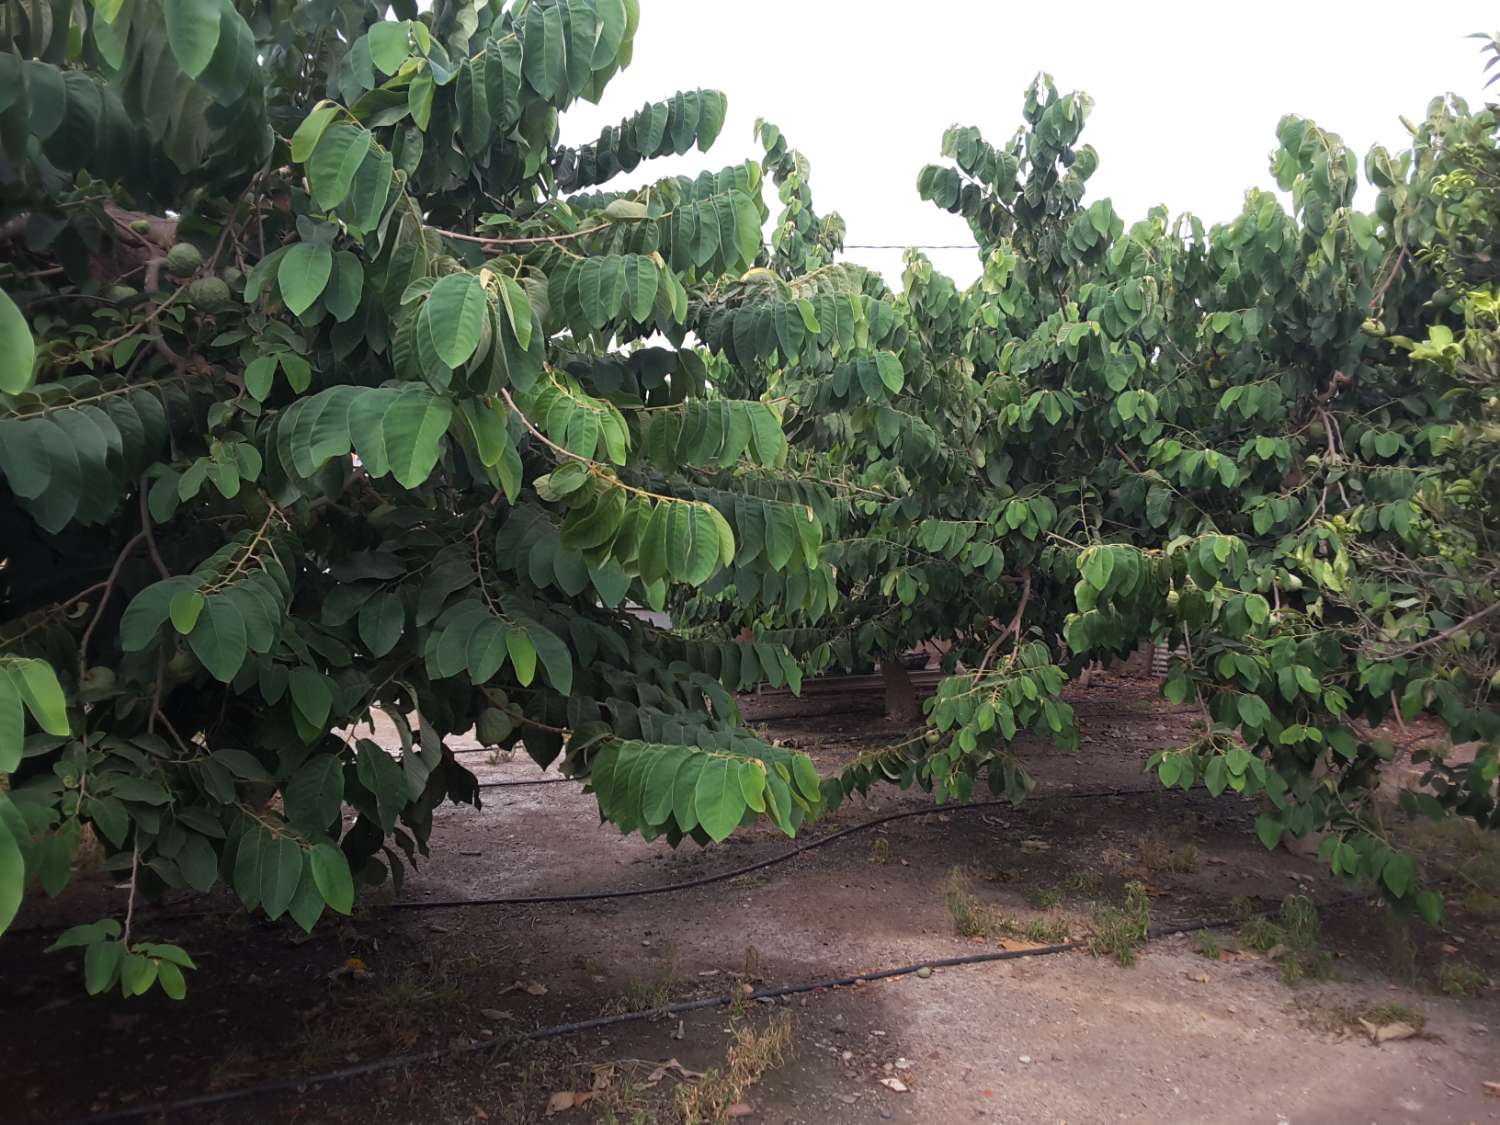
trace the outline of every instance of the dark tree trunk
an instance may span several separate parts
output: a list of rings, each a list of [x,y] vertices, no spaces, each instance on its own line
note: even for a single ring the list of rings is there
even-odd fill
[[[880,667],[884,685],[887,716],[894,720],[914,724],[922,720],[923,714],[915,689],[907,670],[901,662],[898,654],[881,658]]]

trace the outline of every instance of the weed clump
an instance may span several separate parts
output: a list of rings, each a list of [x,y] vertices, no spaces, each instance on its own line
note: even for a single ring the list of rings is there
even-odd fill
[[[1324,979],[1332,974],[1332,957],[1320,944],[1321,924],[1316,905],[1308,894],[1294,893],[1284,898],[1276,919],[1272,920],[1263,914],[1251,913],[1243,916],[1239,934],[1241,940],[1247,947],[1263,953],[1280,965],[1285,983],[1293,985],[1304,979]]]
[[[1048,887],[1041,887],[1027,891],[1025,897],[1028,904],[1037,909],[1049,909],[1057,907],[1061,904],[1061,894],[1056,888]]]
[[[684,1125],[705,1125],[726,1120],[732,1107],[743,1100],[744,1094],[768,1071],[781,1065],[793,1052],[794,1042],[790,1016],[780,1012],[761,1029],[747,1026],[738,1028],[729,1047],[724,1069],[711,1069],[699,1080],[678,1086],[676,1097]]]
[[[1135,964],[1137,948],[1147,940],[1149,932],[1149,904],[1144,885],[1137,880],[1126,884],[1123,906],[1103,906],[1094,912],[1089,947],[1092,954],[1113,956],[1123,967]]]
[[[1445,994],[1457,997],[1471,997],[1479,995],[1488,987],[1489,981],[1484,973],[1466,962],[1449,960],[1441,964],[1438,974],[1438,987]]]
[[[1092,894],[1098,891],[1102,883],[1102,877],[1099,872],[1092,869],[1080,869],[1069,874],[1065,881],[1065,886],[1069,891],[1086,894]]]
[[[1137,848],[1143,864],[1149,871],[1179,874],[1192,874],[1198,871],[1201,863],[1199,850],[1195,844],[1177,844],[1172,836],[1159,830],[1153,830],[1137,838]]]

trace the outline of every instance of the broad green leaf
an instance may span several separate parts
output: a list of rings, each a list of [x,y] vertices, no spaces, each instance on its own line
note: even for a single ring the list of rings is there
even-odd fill
[[[36,350],[31,332],[25,318],[13,301],[4,291],[0,289],[0,393],[19,394],[28,389],[33,382]]]
[[[4,670],[4,666],[0,664],[0,773],[13,773],[21,762],[24,740],[24,711],[20,693]]]
[[[304,119],[292,136],[290,144],[290,156],[295,163],[305,163],[318,143],[326,129],[340,111],[340,107],[335,102],[323,101],[318,104]]]
[[[322,729],[327,725],[332,707],[333,695],[327,678],[315,669],[306,665],[298,665],[290,670],[288,682],[294,706],[311,727]]]
[[[694,788],[694,805],[698,823],[714,842],[720,842],[728,837],[744,816],[745,804],[739,781],[739,762],[714,756],[704,763]]]
[[[316,754],[293,774],[284,791],[284,806],[288,820],[307,829],[321,831],[326,830],[337,818],[342,806],[344,789],[342,764],[337,756],[330,754]]]
[[[533,680],[538,656],[538,652],[528,632],[524,629],[511,629],[506,636],[507,650],[518,681],[522,686],[529,686]]]
[[[191,78],[196,79],[205,71],[212,60],[220,38],[221,12],[219,0],[163,0],[162,9],[165,19],[168,41],[179,66]]]
[[[304,861],[303,849],[296,840],[285,834],[274,834],[262,845],[259,868],[260,876],[259,905],[272,920],[285,912],[295,893],[302,876]]]
[[[489,303],[484,287],[478,276],[465,272],[444,276],[431,288],[421,314],[428,326],[438,356],[451,368],[463,366],[474,354],[481,338]]]
[[[12,818],[0,814],[0,934],[4,933],[14,919],[22,900],[26,881],[25,865],[20,843],[11,832],[8,823]],[[0,792],[0,801],[9,811],[15,809],[8,793]]]
[[[188,643],[195,655],[215,679],[224,684],[231,683],[240,670],[248,653],[248,641],[244,619],[232,600],[220,594],[208,599],[192,631],[188,635]]]
[[[19,659],[0,664],[0,671],[8,671],[11,680],[22,700],[40,727],[49,734],[66,737],[71,731],[64,694],[54,671],[47,662],[39,659]]]
[[[358,617],[358,628],[360,637],[372,656],[379,658],[389,653],[401,637],[405,622],[405,611],[403,603],[397,595],[388,592],[378,594],[363,604]]]
[[[446,398],[437,396],[421,384],[404,385],[383,414],[381,423],[384,451],[395,479],[405,488],[416,488],[427,480],[442,453],[442,441],[451,419],[452,403]]]
[[[380,21],[371,25],[367,33],[371,60],[380,71],[388,75],[395,75],[410,53],[410,37],[407,23],[403,21]]]
[[[354,887],[347,859],[340,849],[331,845],[319,843],[312,849],[310,859],[312,873],[318,890],[329,907],[341,914],[349,914],[352,909],[354,896]]]
[[[329,124],[323,131],[305,164],[308,180],[315,202],[324,211],[332,211],[348,197],[357,172],[371,148],[373,137],[367,128],[341,121]]]
[[[179,590],[171,599],[169,612],[174,627],[179,634],[186,636],[192,632],[207,601],[201,592],[193,588]]]
[[[299,316],[310,308],[327,287],[333,268],[333,256],[328,246],[316,243],[300,242],[291,247],[281,259],[277,273],[278,285],[284,302],[292,313]]]
[[[1381,880],[1394,897],[1403,898],[1414,884],[1416,876],[1416,865],[1412,856],[1405,852],[1397,852],[1389,858],[1381,871]]]

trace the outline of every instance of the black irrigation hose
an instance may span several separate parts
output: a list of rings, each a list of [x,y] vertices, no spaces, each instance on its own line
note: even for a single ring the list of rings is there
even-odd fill
[[[738,996],[727,994],[673,1003],[663,1007],[592,1018],[538,1029],[523,1036],[526,1041],[542,1041],[606,1027],[729,1005],[737,1001],[770,999],[895,978],[934,969],[1056,955],[1087,948],[1087,941],[1072,941],[1015,950],[1001,950],[944,958],[935,958],[902,966],[789,985],[763,988]],[[63,1125],[99,1125],[252,1098],[292,1090],[298,1090],[369,1073],[448,1058],[455,1059],[500,1047],[496,1042],[480,1041],[461,1047],[388,1056],[307,1077],[284,1079],[228,1091],[130,1108],[71,1120]],[[1239,924],[1243,917],[1206,920],[1148,931],[1147,941]],[[1368,893],[1352,893],[1319,905],[1320,911],[1369,897]],[[1270,909],[1254,913],[1264,916],[1275,912]]]
[[[804,853],[851,835],[900,819],[964,811],[1003,808],[1015,811],[1019,807],[1006,799],[953,805],[934,805],[891,813],[798,844],[781,854],[733,869],[689,880],[654,887],[552,895],[508,896],[436,900],[401,900],[383,904],[380,909],[409,910],[443,909],[490,905],[529,905],[641,897],[690,889],[731,879],[786,862]],[[1102,790],[1037,793],[1030,796],[1029,801],[1068,799],[1103,799],[1164,794],[1168,790],[1158,787],[1134,787]],[[199,909],[148,917],[150,923],[229,915],[234,911]],[[7,931],[14,935],[65,929],[65,923],[43,923]]]
[[[477,788],[481,789],[532,786],[555,784],[578,780],[573,778],[563,777],[549,777],[547,778],[507,781],[486,781],[478,783]]]
[[[954,812],[1000,808],[1015,810],[1017,806],[1006,799],[953,805],[934,805],[891,813],[795,845],[783,853],[736,868],[688,880],[645,888],[544,895],[504,896],[438,900],[402,900],[385,904],[385,909],[410,910],[442,909],[489,905],[526,905],[591,901],[647,896],[682,891],[732,879],[779,864],[848,836],[901,819]],[[1135,788],[1037,794],[1028,800],[1106,798],[1166,793],[1165,788]]]

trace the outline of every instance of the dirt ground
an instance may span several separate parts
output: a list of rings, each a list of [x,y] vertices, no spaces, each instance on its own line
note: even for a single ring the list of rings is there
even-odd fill
[[[1045,793],[1139,786],[1143,794],[1102,800],[1032,799],[1023,805],[904,818],[731,882],[659,896],[563,904],[391,910],[374,906],[305,940],[294,927],[227,915],[154,924],[198,958],[187,1001],[87,999],[76,957],[40,954],[40,935],[19,933],[0,943],[3,1119],[56,1122],[359,1064],[391,1054],[459,1048],[461,1055],[217,1106],[141,1115],[142,1121],[339,1123],[613,1121],[625,1125],[680,1121],[673,1096],[684,1071],[724,1070],[732,1034],[788,1021],[791,1057],[737,1093],[733,1113],[755,1123],[842,1125],[888,1120],[930,1123],[1236,1122],[1297,1125],[1500,1121],[1500,1101],[1483,1084],[1500,1081],[1500,996],[1492,986],[1458,999],[1435,987],[1444,963],[1500,977],[1495,923],[1451,899],[1449,928],[1400,930],[1366,900],[1325,909],[1321,945],[1331,956],[1327,978],[1285,983],[1275,949],[1258,954],[1231,929],[1218,932],[1219,957],[1202,956],[1197,933],[1150,942],[1132,968],[1083,952],[962,967],[609,1027],[523,1046],[517,1038],[532,1029],[753,987],[793,984],[1023,944],[1025,925],[1083,938],[1100,904],[1120,903],[1127,880],[1146,884],[1153,926],[1168,927],[1229,915],[1236,897],[1268,909],[1299,888],[1326,903],[1349,894],[1312,859],[1261,849],[1250,827],[1256,809],[1238,798],[1154,791],[1141,770],[1150,751],[1181,739],[1190,717],[1159,702],[1152,682],[1102,675],[1074,699],[1085,741],[1076,756],[1028,743],[1021,748]],[[709,851],[647,843],[599,823],[593,800],[571,784],[485,789],[484,808],[440,811],[429,862],[408,879],[404,901],[648,887],[732,868],[785,851],[790,842],[761,826]],[[747,698],[745,713],[771,736],[808,751],[824,772],[903,733],[878,718],[879,688]],[[807,838],[931,801],[890,787],[805,829]],[[976,910],[1010,919],[1009,933],[959,937],[947,892],[959,867]],[[92,919],[119,891],[97,884],[26,915],[24,922]],[[535,779],[535,766],[475,752],[465,759],[487,781]],[[1358,1018],[1382,1027],[1405,1021],[1416,1034],[1375,1045]],[[584,1107],[546,1115],[549,1098],[572,1091],[594,1093]]]

